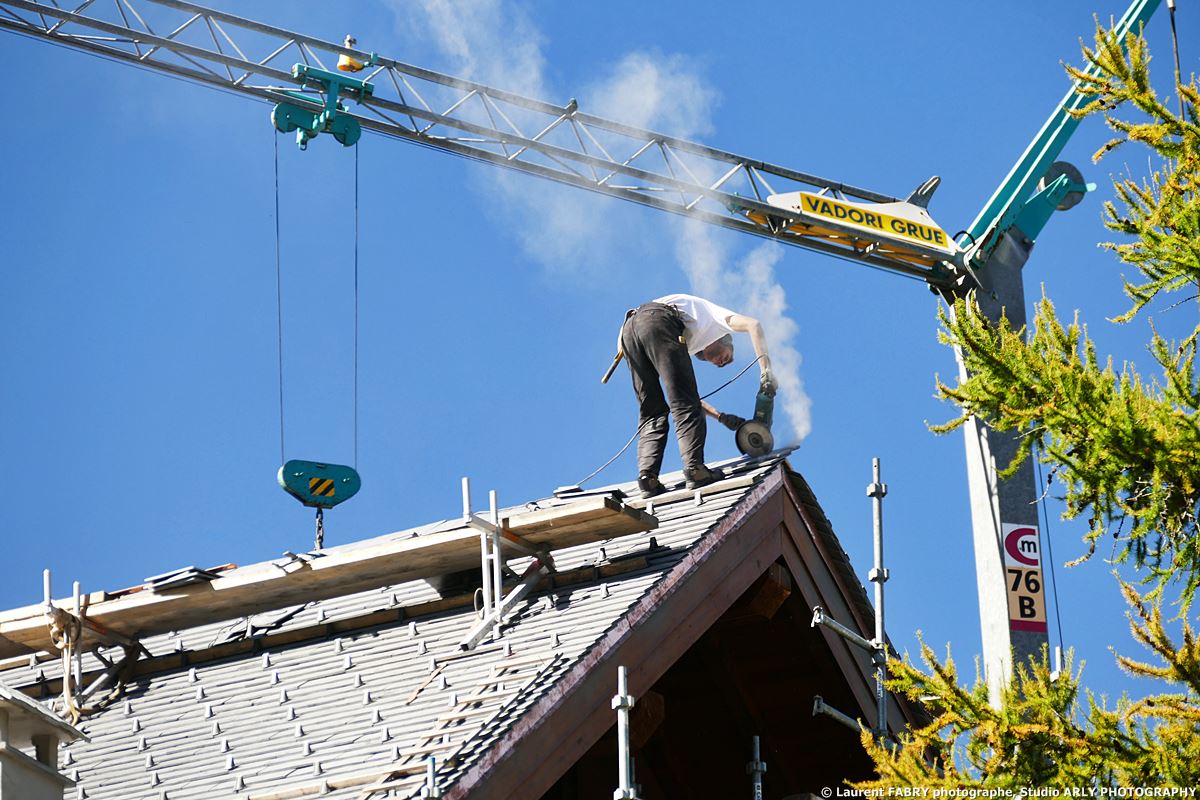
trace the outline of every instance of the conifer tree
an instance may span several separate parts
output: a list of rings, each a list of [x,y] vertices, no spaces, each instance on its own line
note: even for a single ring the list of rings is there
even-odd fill
[[[1042,296],[1029,331],[987,321],[968,297],[940,314],[943,343],[961,347],[969,377],[954,386],[938,383],[939,396],[958,404],[962,416],[934,430],[951,431],[973,415],[1021,437],[1022,447],[1007,475],[1037,448],[1063,491],[1067,516],[1089,520],[1085,551],[1075,563],[1089,559],[1101,537],[1111,534],[1118,543],[1117,560],[1127,562],[1148,590],[1122,582],[1133,638],[1151,651],[1150,663],[1118,655],[1122,669],[1151,681],[1152,696],[1107,708],[1081,688],[1081,671],[1068,662],[1061,675],[1053,676],[1045,659],[1017,665],[1000,709],[989,706],[987,687],[977,674],[972,688],[965,689],[949,652],[943,661],[922,641],[919,666],[906,659],[889,661],[890,687],[927,708],[933,721],[893,742],[876,741],[865,731],[862,742],[876,765],[877,778],[856,785],[861,789],[897,786],[1020,788],[1029,787],[1200,786],[1200,640],[1186,619],[1200,584],[1200,378],[1196,370],[1200,323],[1180,342],[1160,337],[1149,321],[1149,350],[1160,373],[1151,380],[1101,357],[1078,316],[1064,326],[1049,298]],[[1132,306],[1113,323],[1130,324],[1156,300],[1196,307],[1200,294],[1200,123],[1196,80],[1176,84],[1182,113],[1175,113],[1150,85],[1148,47],[1140,34],[1127,37],[1125,53],[1113,31],[1098,28],[1094,46],[1082,52],[1097,74],[1066,68],[1091,100],[1078,115],[1102,115],[1116,135],[1095,154],[1095,160],[1130,142],[1148,148],[1161,165],[1143,178],[1115,180],[1116,201],[1105,203],[1104,222],[1122,240],[1102,244],[1139,276],[1124,285]],[[1169,634],[1161,608],[1176,601],[1180,610],[1177,636]]]

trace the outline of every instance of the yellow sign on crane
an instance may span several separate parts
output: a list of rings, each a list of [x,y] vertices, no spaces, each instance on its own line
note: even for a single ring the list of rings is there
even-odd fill
[[[854,228],[890,239],[898,238],[953,255],[955,248],[948,235],[935,224],[926,210],[905,202],[878,204],[862,204],[839,200],[807,192],[797,192],[787,195],[777,195],[767,198],[772,205],[795,204],[806,217],[819,217],[824,221]]]
[[[959,249],[954,241],[932,218],[925,207],[908,201],[881,203],[856,202],[817,193],[799,191],[768,196],[767,203],[789,213],[783,222],[784,231],[798,236],[838,240],[860,251],[883,250],[894,256],[918,263],[930,264],[953,259]],[[768,219],[759,211],[751,211],[746,214],[750,219],[761,224],[768,224]],[[778,225],[782,220],[772,220]]]

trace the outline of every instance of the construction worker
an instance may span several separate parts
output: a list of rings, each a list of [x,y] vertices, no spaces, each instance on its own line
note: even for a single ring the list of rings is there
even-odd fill
[[[762,388],[773,394],[776,385],[772,374],[764,335],[759,321],[690,294],[669,294],[628,312],[620,337],[620,349],[629,364],[634,390],[639,402],[638,488],[646,499],[666,491],[659,478],[666,443],[668,409],[673,416],[688,488],[696,488],[724,478],[722,472],[705,466],[706,413],[733,431],[746,420],[731,414],[723,414],[700,399],[690,355],[721,368],[732,362],[734,353],[732,333],[747,332],[759,361]]]

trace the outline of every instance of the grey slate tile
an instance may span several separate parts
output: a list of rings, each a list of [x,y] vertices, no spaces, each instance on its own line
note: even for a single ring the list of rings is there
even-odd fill
[[[321,782],[423,762],[425,755],[396,758],[449,735],[450,747],[437,753],[440,773],[450,779],[487,750],[554,680],[585,654],[751,487],[709,493],[698,506],[691,496],[654,506],[660,525],[653,531],[554,552],[560,572],[641,553],[648,556],[647,567],[577,586],[531,594],[511,615],[500,646],[482,645],[478,652],[463,657],[457,643],[477,622],[472,608],[458,608],[415,620],[415,634],[410,620],[277,647],[267,644],[265,653],[249,653],[137,679],[127,687],[126,698],[83,723],[93,741],[73,744],[62,753],[90,800],[176,799],[231,797],[248,798],[293,787],[320,787]],[[250,618],[250,630],[286,631],[316,623],[352,619],[374,611],[432,601],[440,596],[431,585],[419,580]],[[190,653],[246,636],[247,620],[238,619],[151,638],[144,643],[155,655],[181,648]],[[19,687],[35,685],[38,670],[51,679],[57,675],[58,661],[24,662],[0,671],[0,682]],[[393,797],[416,797],[424,779],[421,774],[394,781]],[[457,525],[454,519],[381,536],[399,539]],[[360,798],[362,785],[330,790],[322,798]],[[748,465],[746,473],[760,477],[779,462],[779,457]],[[456,706],[453,701],[484,693],[502,684],[505,692]],[[539,508],[563,504],[570,499],[550,498],[535,502]],[[633,483],[612,486],[633,495]],[[652,536],[659,549],[647,552]]]

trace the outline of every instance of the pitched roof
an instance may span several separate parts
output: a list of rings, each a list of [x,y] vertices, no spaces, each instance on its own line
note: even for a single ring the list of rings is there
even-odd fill
[[[139,662],[121,700],[80,725],[92,739],[65,748],[64,765],[85,798],[204,798],[223,796],[262,800],[296,797],[358,798],[374,785],[396,797],[417,796],[430,758],[436,759],[438,783],[447,797],[464,797],[485,782],[500,797],[504,786],[547,785],[611,725],[616,663],[628,663],[634,692],[647,688],[775,561],[787,563],[808,606],[819,604],[867,637],[872,629],[870,603],[809,488],[778,454],[730,464],[731,478],[701,492],[675,491],[651,501],[628,500],[657,517],[657,529],[554,551],[557,574],[514,608],[501,638],[464,652],[459,643],[478,620],[470,593],[416,580],[150,637],[142,642],[153,657]],[[821,636],[848,683],[849,713],[866,717],[873,701],[868,659],[822,628]],[[31,656],[0,663],[0,681],[31,691],[53,691],[58,662]],[[446,530],[452,520],[335,549],[342,552],[371,547],[383,540]],[[569,497],[541,499],[525,508],[555,508],[580,502]],[[911,712],[893,702],[893,721]],[[634,493],[630,483],[599,490]],[[542,758],[554,747],[562,751],[559,759]]]

